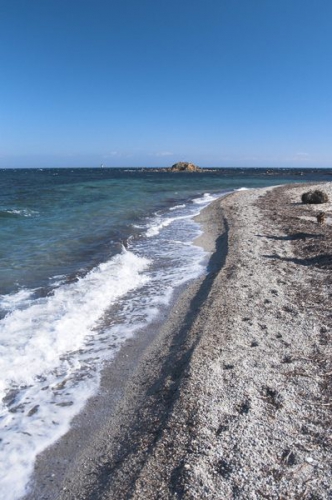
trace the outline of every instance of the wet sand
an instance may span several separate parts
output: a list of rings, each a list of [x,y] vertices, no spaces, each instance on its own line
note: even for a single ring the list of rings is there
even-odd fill
[[[331,411],[331,334],[332,318],[330,312],[331,286],[331,205],[301,205],[299,196],[309,187],[291,185],[282,187],[237,192],[213,203],[198,216],[205,231],[197,242],[212,252],[207,275],[178,293],[167,316],[127,343],[114,361],[104,371],[100,391],[74,421],[71,431],[39,457],[30,493],[25,499],[75,500],[80,499],[186,499],[331,498],[331,437],[329,431]],[[330,214],[324,227],[317,224],[316,215],[321,209]],[[332,198],[332,188],[330,183],[319,186]]]

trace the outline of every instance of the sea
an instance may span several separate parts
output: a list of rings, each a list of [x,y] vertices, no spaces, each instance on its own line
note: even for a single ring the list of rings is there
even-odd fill
[[[73,169],[4,169],[0,170],[0,462],[0,498],[16,500],[25,495],[37,455],[67,432],[74,416],[82,410],[88,398],[98,391],[102,367],[113,359],[125,341],[142,333],[147,326],[166,310],[176,290],[188,282],[207,272],[208,254],[193,242],[203,229],[192,218],[214,200],[232,191],[288,183],[332,180],[332,170],[216,169],[199,173],[174,173],[140,169],[79,168]]]

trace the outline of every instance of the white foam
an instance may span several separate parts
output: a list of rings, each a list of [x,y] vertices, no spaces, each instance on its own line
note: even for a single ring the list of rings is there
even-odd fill
[[[56,275],[54,276],[49,278],[50,284],[51,282],[52,287],[57,287],[66,282],[67,278],[67,276],[65,275]]]
[[[172,207],[169,208],[170,211],[172,211],[184,208],[187,206],[184,204],[179,204],[181,205],[176,205]]]
[[[13,311],[16,309],[24,307],[30,304],[30,299],[34,292],[34,290],[22,289],[17,292],[10,294],[4,295],[0,295],[0,309],[1,309],[7,312]]]
[[[0,409],[0,436],[2,440],[0,444],[0,489],[3,498],[10,500],[17,499],[25,493],[25,486],[32,471],[35,457],[39,453],[67,431],[72,418],[83,406],[86,400],[98,386],[98,374],[90,375],[101,368],[101,361],[106,355],[98,354],[98,350],[91,354],[87,348],[85,355],[80,352],[84,346],[93,341],[99,323],[108,307],[118,299],[130,291],[147,283],[148,277],[142,273],[149,266],[149,260],[125,251],[107,262],[100,265],[75,283],[65,285],[55,290],[53,295],[32,301],[29,307],[8,313],[0,323],[0,398],[2,402]],[[12,296],[11,301],[29,300],[28,294],[21,290],[21,295]],[[80,372],[80,382],[74,375]],[[39,406],[34,413],[37,401]]]
[[[244,191],[249,190],[249,188],[243,187],[239,188],[234,190],[237,191]]]
[[[150,238],[150,237],[155,236],[160,233],[161,230],[166,227],[170,225],[175,219],[176,218],[169,218],[161,219],[157,216],[156,218],[152,223],[148,230],[146,232],[146,236]]]
[[[193,203],[196,204],[201,205],[205,205],[210,203],[219,197],[217,196],[219,195],[212,195],[209,193],[203,193],[205,194],[201,197],[194,199],[193,198]]]
[[[38,212],[33,210],[27,209],[6,209],[5,212],[12,215],[17,215],[25,217],[30,217],[34,215],[38,215]]]

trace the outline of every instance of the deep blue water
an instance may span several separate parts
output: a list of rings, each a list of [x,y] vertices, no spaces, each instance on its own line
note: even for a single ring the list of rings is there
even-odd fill
[[[208,257],[202,249],[191,244],[201,229],[191,218],[220,194],[236,189],[258,187],[294,182],[331,180],[332,170],[292,170],[268,171],[257,169],[228,169],[202,173],[173,173],[117,169],[0,169],[0,402],[0,491],[7,500],[19,498],[23,494],[37,454],[67,431],[71,420],[97,388],[103,363],[110,361],[125,340],[136,334],[157,317],[169,302],[175,288],[205,272]]]

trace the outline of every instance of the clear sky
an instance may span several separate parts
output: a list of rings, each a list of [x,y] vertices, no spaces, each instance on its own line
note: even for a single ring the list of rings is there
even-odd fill
[[[0,167],[98,166],[101,162],[106,166],[167,166],[179,160],[191,161],[201,166],[332,167],[332,0],[0,0]]]

